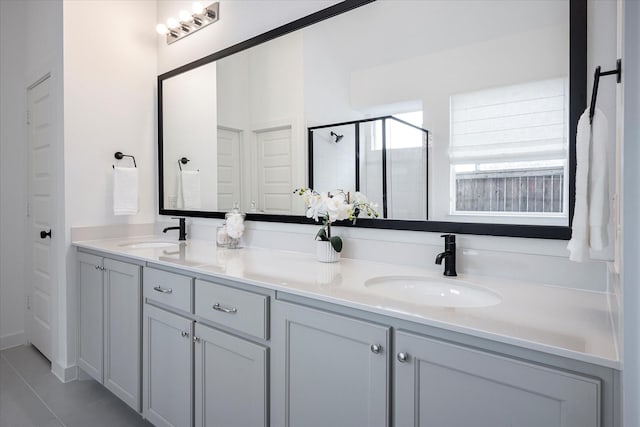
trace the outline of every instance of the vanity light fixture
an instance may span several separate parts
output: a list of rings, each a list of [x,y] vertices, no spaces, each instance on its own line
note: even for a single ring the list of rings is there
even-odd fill
[[[198,1],[193,4],[192,13],[185,10],[179,11],[178,18],[172,17],[167,19],[166,24],[160,23],[156,26],[156,31],[161,35],[165,35],[167,44],[171,44],[215,22],[219,20],[219,3],[215,2],[204,8],[202,3]]]

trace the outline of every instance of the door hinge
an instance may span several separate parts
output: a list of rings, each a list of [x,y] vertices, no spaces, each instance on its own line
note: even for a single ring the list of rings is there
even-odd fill
[[[26,296],[26,306],[27,310],[30,310],[31,308],[31,298],[30,296]]]
[[[27,110],[26,113],[26,124],[29,125],[31,124],[31,114],[30,110]]]

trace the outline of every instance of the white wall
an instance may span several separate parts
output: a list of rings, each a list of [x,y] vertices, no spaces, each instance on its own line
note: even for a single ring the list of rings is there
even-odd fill
[[[57,211],[63,213],[66,235],[59,252],[64,256],[58,277],[59,296],[56,311],[59,319],[56,340],[59,348],[54,370],[60,378],[68,378],[75,363],[76,311],[76,277],[75,252],[70,245],[70,228],[84,225],[133,224],[153,221],[156,210],[155,87],[155,34],[144,30],[155,26],[155,4],[147,1],[108,1],[65,0],[63,16],[57,34],[64,39],[64,121],[59,122],[64,126],[64,204]],[[131,217],[114,217],[112,209],[112,164],[116,161],[112,155],[117,151],[136,156],[140,176],[139,214]]]
[[[623,396],[623,413],[624,427],[634,427],[640,425],[640,350],[640,266],[638,262],[640,258],[640,225],[637,220],[640,209],[640,134],[640,82],[638,78],[640,74],[640,1],[625,1],[623,5],[624,11],[623,34],[623,88],[624,109],[623,188],[623,247],[624,252],[622,273],[624,298],[624,311]]]
[[[22,23],[26,21],[26,3],[18,1],[0,1],[0,168],[0,349],[22,343],[24,328],[24,303],[25,297],[23,287],[25,274],[24,255],[24,237],[26,229],[24,219],[26,199],[26,150],[24,145],[26,140],[25,112],[26,106],[25,74],[26,60],[24,53],[26,49],[26,38],[13,36],[22,32]]]

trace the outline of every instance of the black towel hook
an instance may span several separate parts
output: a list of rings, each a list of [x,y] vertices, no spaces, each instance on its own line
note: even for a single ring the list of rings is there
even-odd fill
[[[617,83],[621,83],[621,59],[619,58],[616,62],[616,69],[603,72],[601,70],[601,66],[597,66],[595,70],[593,86],[591,99],[589,113],[589,118],[590,124],[592,124],[595,111],[596,102],[600,77],[609,75],[616,74],[617,78]]]
[[[185,157],[183,157],[178,160],[178,163],[180,171],[182,171],[182,167],[183,163],[185,165],[191,160]]]
[[[123,154],[124,153],[118,151],[114,153],[114,157],[118,160],[122,160],[124,157],[128,157],[132,158],[134,166],[135,167],[137,168],[137,166],[135,158],[133,155],[129,155]],[[114,166],[112,165],[112,167],[116,167]]]

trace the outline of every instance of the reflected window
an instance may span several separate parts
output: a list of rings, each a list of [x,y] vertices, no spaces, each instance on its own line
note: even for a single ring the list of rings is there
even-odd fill
[[[451,163],[451,214],[467,214],[566,217],[568,185],[565,178],[568,172],[568,125],[568,90],[566,78],[557,78],[453,95],[450,100],[451,133],[449,155]]]

